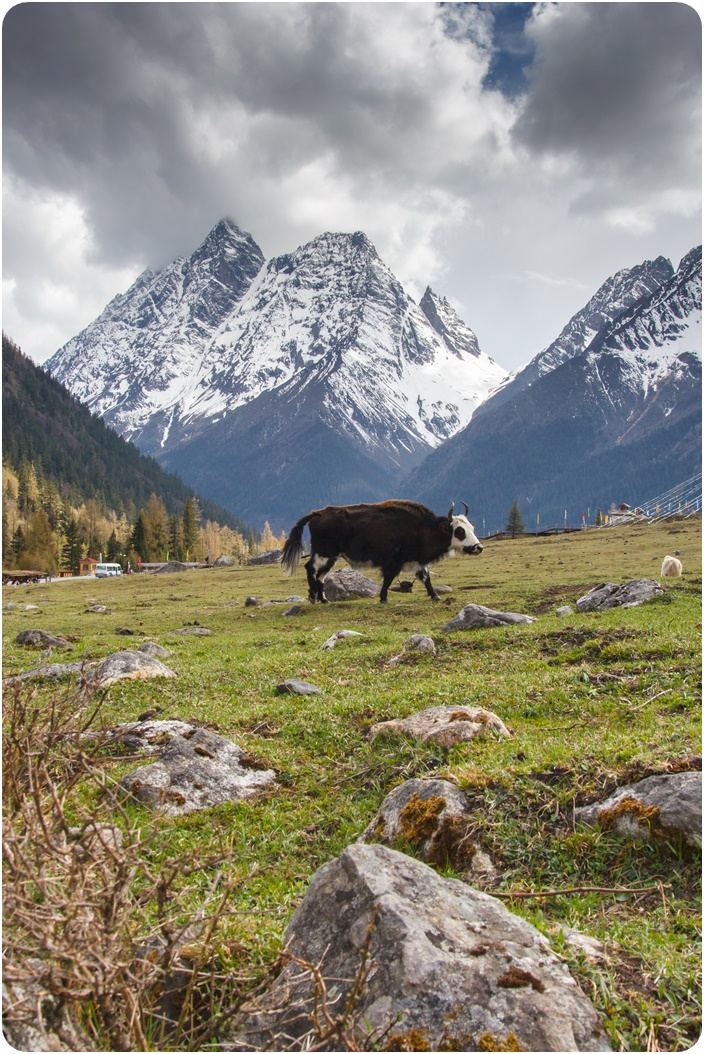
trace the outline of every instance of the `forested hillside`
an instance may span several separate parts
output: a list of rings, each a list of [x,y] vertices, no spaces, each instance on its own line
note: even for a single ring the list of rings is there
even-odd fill
[[[177,476],[166,473],[152,458],[141,455],[134,445],[121,438],[20,351],[10,338],[3,334],[3,414],[2,551],[4,568],[39,570],[53,574],[60,569],[78,574],[81,557],[100,558],[136,568],[138,563],[171,559],[197,561],[226,554],[242,560],[252,553],[284,543],[273,536],[267,523],[263,532],[255,531],[225,509],[200,497]]]
[[[2,342],[3,364],[2,406],[3,416],[2,450],[4,463],[18,473],[23,463],[31,463],[39,476],[56,485],[63,499],[75,507],[92,498],[103,509],[112,509],[131,520],[154,492],[160,497],[168,513],[182,515],[187,500],[195,496],[193,487],[186,485],[179,476],[165,472],[153,458],[142,455],[132,443],[127,442],[79,402],[58,382],[24,355],[9,337],[3,333]],[[232,513],[212,502],[198,498],[203,516],[246,535],[250,535],[250,528]]]

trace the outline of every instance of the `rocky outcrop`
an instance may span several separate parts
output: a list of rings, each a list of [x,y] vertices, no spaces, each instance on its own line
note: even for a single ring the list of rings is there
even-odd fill
[[[497,872],[489,856],[479,848],[471,834],[470,808],[465,794],[450,781],[433,779],[412,779],[396,787],[385,797],[375,818],[358,839],[366,843],[378,843],[403,851],[406,846],[429,865],[441,867],[451,865],[455,871],[467,873],[471,880],[482,884],[496,879]]]
[[[282,553],[281,549],[275,548],[277,549],[271,549],[249,557],[249,563],[253,565],[270,564],[280,563]]]
[[[395,719],[375,724],[369,729],[372,739],[381,734],[411,736],[442,747],[449,747],[485,735],[490,732],[500,736],[511,736],[510,731],[495,714],[480,707],[446,706],[438,706],[418,712],[404,719]]]
[[[702,835],[702,775],[700,770],[651,776],[635,784],[620,789],[603,801],[575,810],[575,820],[636,838],[661,840],[681,836],[690,844],[697,844]]]
[[[323,582],[323,588],[326,598],[331,601],[341,601],[367,597],[374,597],[380,594],[381,588],[378,584],[358,571],[348,568],[341,568],[328,573]]]
[[[355,991],[347,1029],[361,1046],[383,1036],[384,1049],[574,1051],[606,1051],[610,1049],[596,1011],[538,930],[506,909],[499,901],[457,880],[442,878],[425,864],[382,846],[356,843],[317,871],[285,934],[284,945],[290,954],[319,967],[326,991],[302,964],[290,961],[264,994],[238,1017],[232,1039],[223,1045],[226,1050],[304,1050],[324,1036],[328,1026],[321,1010],[322,999],[332,1018],[341,1014]],[[333,1027],[322,1050],[349,1050]],[[361,968],[366,972],[365,984],[353,984]],[[311,1017],[317,1001],[319,1028]]]
[[[443,627],[444,631],[466,630],[480,628],[490,628],[507,625],[531,623],[536,619],[524,614],[509,612],[500,612],[481,605],[469,604],[464,607],[452,620]]]
[[[70,642],[64,637],[59,635],[55,635],[41,629],[28,629],[20,632],[15,639],[16,643],[23,646],[47,648],[59,648],[67,650],[73,650]]]
[[[162,815],[175,816],[206,808],[228,801],[258,798],[276,786],[275,772],[262,766],[244,750],[225,738],[207,730],[190,726],[187,732],[170,735],[160,750],[158,760],[126,775],[120,782],[121,792]]]
[[[89,686],[93,688],[105,688],[120,680],[140,680],[158,677],[174,678],[176,674],[163,664],[160,660],[149,654],[140,651],[124,650],[111,655],[100,663],[90,674],[88,681]]]
[[[604,583],[594,587],[586,594],[576,601],[576,605],[579,612],[585,612],[607,610],[617,607],[631,607],[638,606],[663,592],[658,583],[649,579],[636,579],[620,585],[615,583]]]

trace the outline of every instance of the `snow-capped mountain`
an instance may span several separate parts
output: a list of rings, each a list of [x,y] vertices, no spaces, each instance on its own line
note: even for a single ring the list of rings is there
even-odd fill
[[[540,515],[542,525],[561,522],[566,509],[572,522],[579,522],[583,510],[609,507],[612,500],[641,504],[698,471],[701,464],[701,246],[684,256],[675,274],[666,260],[658,267],[661,274],[669,267],[671,276],[601,326],[584,349],[535,378],[529,386],[509,386],[489,398],[468,425],[422,463],[405,482],[404,493],[433,505],[448,493],[468,500],[472,514],[487,522],[487,529],[501,527],[513,500],[517,500],[528,525]]]
[[[507,373],[480,350],[475,336],[446,301],[427,289],[419,306],[410,298],[364,234],[323,234],[295,251],[265,262],[254,241],[228,221],[222,221],[189,260],[180,259],[156,275],[146,271],[124,296],[115,298],[99,318],[51,358],[47,365],[51,373],[125,437],[205,490],[204,473],[219,501],[233,501],[240,515],[261,515],[268,500],[253,493],[268,481],[232,480],[232,455],[251,468],[265,449],[270,472],[290,458],[291,435],[303,426],[312,434],[329,433],[327,444],[338,450],[339,469],[321,469],[321,497],[340,487],[360,497],[385,496],[404,472],[469,421],[476,407]],[[301,449],[296,471],[310,476],[314,466],[303,468],[311,449]],[[209,456],[216,448],[229,465],[214,470]],[[356,466],[350,491],[350,457]]]
[[[126,293],[115,297],[96,320],[52,356],[45,367],[75,395],[127,439],[135,439],[143,453],[154,453],[149,444],[139,443],[141,432],[155,416],[188,399],[188,392],[196,387],[205,366],[207,346],[223,321],[228,318],[264,262],[263,254],[250,235],[242,232],[229,220],[219,222],[191,258],[180,258],[159,272],[145,271]]]
[[[622,269],[605,281],[584,307],[573,316],[555,340],[523,367],[511,373],[492,394],[493,406],[501,405],[544,375],[585,350],[603,327],[608,325],[630,308],[638,304],[652,292],[659,288],[673,276],[673,267],[669,260],[661,256],[653,260],[648,260],[637,266]]]

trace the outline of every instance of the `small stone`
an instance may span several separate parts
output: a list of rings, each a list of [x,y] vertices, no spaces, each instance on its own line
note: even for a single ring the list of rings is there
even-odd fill
[[[121,635],[134,635],[135,631],[128,627],[118,627],[115,631],[116,634]]]
[[[340,640],[356,637],[361,637],[364,635],[357,631],[345,630],[340,630],[331,635],[321,646],[321,650],[332,650]]]
[[[290,608],[283,612],[283,616],[294,616],[302,614],[302,606],[299,604],[293,604]]]
[[[490,628],[515,624],[526,624],[534,622],[535,618],[524,614],[509,612],[499,612],[481,605],[469,604],[464,607],[450,622],[443,627],[444,631],[465,630],[480,628]]]
[[[161,659],[167,658],[171,656],[171,652],[154,641],[146,641],[141,644],[137,650],[142,653]]]
[[[696,845],[701,838],[702,820],[702,774],[700,770],[651,776],[632,785],[619,789],[603,801],[575,810],[575,820],[592,825],[597,824],[604,829],[640,839],[667,839],[680,833],[688,843]]]
[[[250,595],[245,599],[244,603],[245,607],[250,607],[257,606],[259,603],[257,597]]]
[[[556,616],[565,617],[573,614],[574,610],[571,605],[564,605],[558,608],[557,608],[555,612]]]
[[[276,689],[279,694],[283,694],[287,693],[301,696],[317,694],[322,694],[321,689],[309,683],[296,679],[289,679],[279,684]]]
[[[207,636],[212,635],[212,631],[204,627],[198,626],[188,626],[170,631],[169,632],[170,635],[184,635]]]

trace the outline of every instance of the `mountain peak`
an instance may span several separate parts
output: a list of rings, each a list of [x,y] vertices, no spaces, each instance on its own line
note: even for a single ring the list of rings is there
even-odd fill
[[[430,286],[427,286],[419,305],[421,309],[433,328],[454,355],[460,358],[468,354],[478,358],[481,354],[478,342],[475,334],[463,321],[445,297],[440,297],[434,293]]]

